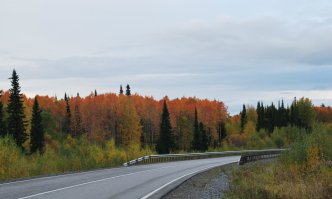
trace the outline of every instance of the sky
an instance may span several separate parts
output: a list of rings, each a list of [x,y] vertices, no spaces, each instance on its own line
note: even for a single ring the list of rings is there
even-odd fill
[[[27,1],[15,0],[0,0],[0,89],[10,89],[9,78],[14,67],[20,76],[22,91],[32,98],[36,94],[62,97],[65,92],[75,96],[78,91],[82,97],[87,95],[96,88],[99,93],[118,92],[120,85],[130,84],[132,92],[160,99],[166,95],[172,98],[193,96],[224,101],[231,114],[239,112],[244,104],[251,104],[255,106],[259,99],[267,104],[283,99],[288,103],[295,97],[308,97],[317,105],[323,104],[332,106],[332,0],[235,0],[231,1],[221,0],[92,0],[31,0]]]

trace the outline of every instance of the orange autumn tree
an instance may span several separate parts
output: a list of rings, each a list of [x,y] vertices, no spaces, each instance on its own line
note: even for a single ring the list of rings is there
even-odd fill
[[[85,97],[69,97],[70,110],[72,114],[71,123],[71,133],[68,135],[85,135],[88,139],[99,143],[103,143],[108,140],[113,139],[117,146],[127,146],[131,144],[138,144],[144,147],[154,148],[160,132],[160,121],[163,103],[163,100],[157,100],[152,97],[143,96],[136,94],[129,96],[119,95],[112,93],[100,94],[96,95],[94,93]],[[219,146],[218,131],[220,122],[225,122],[228,117],[227,110],[223,102],[217,101],[204,100],[196,98],[188,98],[184,97],[171,100],[167,97],[165,97],[168,105],[173,133],[176,140],[176,150],[182,150],[189,151],[190,149],[193,136],[194,112],[196,106],[199,117],[199,122],[203,123],[208,136],[209,146],[214,147]],[[66,110],[66,102],[62,99],[57,99],[57,97],[39,96],[39,102],[40,106],[43,111],[43,116],[46,122],[46,134],[54,138],[52,139],[69,136],[62,130],[65,124]],[[31,112],[33,100],[24,96],[24,103],[28,112]],[[8,101],[8,92],[4,92],[2,99],[5,107]]]

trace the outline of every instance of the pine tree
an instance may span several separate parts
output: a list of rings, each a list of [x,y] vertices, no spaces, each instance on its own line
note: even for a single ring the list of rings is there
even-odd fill
[[[257,104],[256,112],[257,114],[257,122],[256,127],[257,133],[262,127],[261,120],[262,122],[261,116],[262,118],[261,111],[261,105],[259,101]]]
[[[219,140],[219,144],[226,138],[227,134],[226,128],[225,126],[225,122],[219,122],[218,132],[220,133],[218,134]]]
[[[204,124],[201,121],[199,124],[199,129],[201,137],[200,150],[203,151],[207,151],[208,149],[208,139],[207,132],[206,132]]]
[[[284,101],[282,100],[281,104],[281,108],[279,109],[281,109],[280,114],[281,118],[280,116],[280,125],[281,127],[285,127],[289,124],[288,123],[289,118],[287,110],[284,105]]]
[[[129,84],[127,84],[126,89],[126,95],[129,96],[131,95],[131,92]]]
[[[290,112],[290,122],[292,126],[299,126],[298,123],[299,123],[298,120],[298,114],[299,110],[298,112],[297,100],[295,97],[294,100],[292,104],[291,103]]]
[[[95,88],[94,94],[95,98],[98,94],[97,93],[97,90]]]
[[[41,113],[42,111],[40,110],[38,100],[36,95],[34,102],[32,113],[31,128],[31,133],[30,148],[30,152],[33,153],[37,152],[38,150],[41,154],[43,152],[44,148],[44,129],[42,125],[42,118]]]
[[[265,108],[263,102],[261,102],[260,105],[260,128],[264,128],[266,127],[265,123],[266,125]]]
[[[77,137],[78,136],[82,134],[83,133],[82,122],[81,116],[79,108],[79,107],[76,103],[75,107],[74,111],[75,111],[74,113],[75,117],[75,121],[73,131],[73,136]]]
[[[119,92],[121,96],[124,92],[121,84],[120,86],[120,92]]]
[[[66,105],[66,112],[64,121],[63,130],[64,133],[69,134],[71,133],[71,112],[70,107],[69,100],[66,93],[65,94],[64,98]]]
[[[10,78],[11,80],[11,84],[12,88],[9,90],[10,94],[9,101],[7,109],[8,113],[8,133],[13,136],[14,140],[15,140],[17,145],[23,149],[23,145],[27,138],[26,129],[26,124],[24,112],[23,99],[23,95],[19,92],[21,92],[19,82],[19,77],[15,70],[13,70],[12,77]]]
[[[4,136],[5,134],[6,136],[7,131],[6,133],[6,128],[5,124],[6,126],[4,119],[4,113],[2,99],[1,101],[2,95],[2,91],[0,91],[0,137]]]
[[[156,149],[156,151],[160,154],[166,154],[170,152],[174,147],[174,141],[172,132],[172,128],[170,120],[170,117],[167,105],[166,100],[164,100],[164,105],[162,114],[161,118],[160,131],[160,136],[157,142]]]
[[[245,120],[247,120],[246,111],[246,107],[247,106],[243,105],[243,109],[241,113],[241,122],[240,120],[241,124],[240,122],[241,131],[243,132],[245,125],[247,121]]]
[[[195,116],[194,123],[194,127],[193,131],[194,130],[193,134],[192,147],[193,150],[200,150],[201,148],[201,138],[199,126],[197,110],[195,107]]]

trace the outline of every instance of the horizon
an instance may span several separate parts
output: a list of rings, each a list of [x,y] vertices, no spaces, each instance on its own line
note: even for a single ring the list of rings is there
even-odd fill
[[[332,82],[329,74],[332,74],[332,45],[331,41],[332,29],[332,2],[325,0],[312,1],[308,0],[302,1],[271,0],[262,2],[258,0],[250,1],[240,0],[233,2],[209,0],[203,3],[195,0],[173,1],[168,2],[145,0],[138,2],[127,0],[121,2],[101,0],[91,2],[74,0],[47,2],[40,0],[25,2],[12,0],[0,2],[0,89],[10,89],[9,77],[12,69],[16,69],[21,79],[22,92],[31,97],[36,95],[61,96],[66,92],[74,97],[78,91],[81,96],[86,96],[96,89],[100,93],[117,93],[121,83],[124,87],[128,82],[133,92],[143,96],[152,96],[156,99],[162,99],[165,95],[172,99],[184,97],[196,97],[202,99],[216,100],[224,102],[230,114],[238,114],[242,108],[242,104],[248,104],[255,107],[258,101],[263,101],[265,105],[283,99],[287,105],[295,98],[308,97],[317,106],[321,105],[332,106]]]

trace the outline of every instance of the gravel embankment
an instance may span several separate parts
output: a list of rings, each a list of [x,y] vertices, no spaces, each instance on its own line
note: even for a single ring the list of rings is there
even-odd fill
[[[199,174],[193,177],[186,181],[178,187],[162,198],[164,199],[202,199],[221,198],[225,192],[229,189],[229,182],[232,171],[234,167],[240,167],[235,163],[215,168]]]

